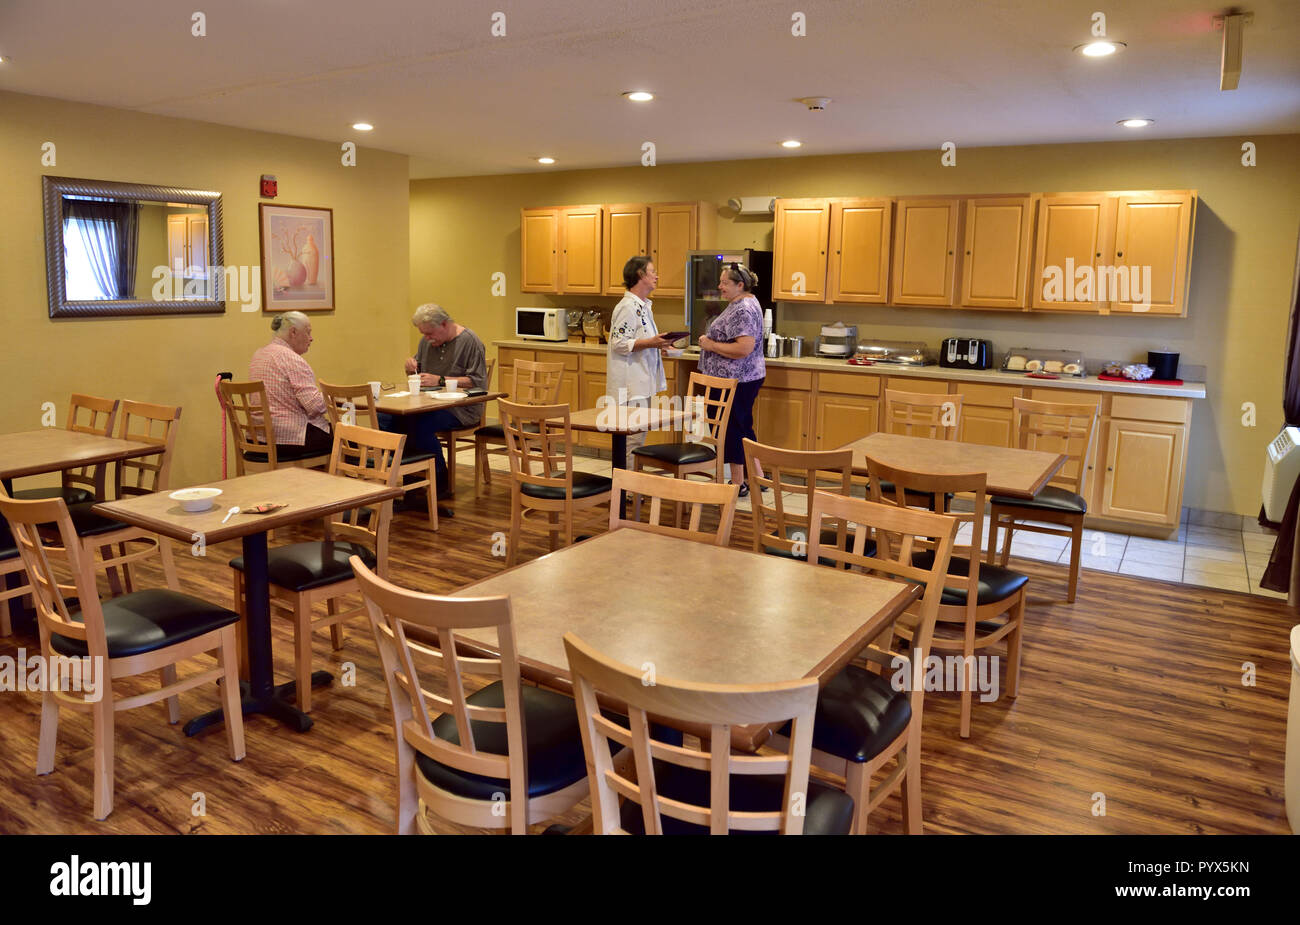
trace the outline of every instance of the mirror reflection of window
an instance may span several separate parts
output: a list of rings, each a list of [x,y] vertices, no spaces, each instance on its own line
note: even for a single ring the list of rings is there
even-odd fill
[[[64,197],[65,286],[69,300],[121,300],[133,298],[136,287],[136,270],[138,243],[138,206],[134,203],[91,198]]]

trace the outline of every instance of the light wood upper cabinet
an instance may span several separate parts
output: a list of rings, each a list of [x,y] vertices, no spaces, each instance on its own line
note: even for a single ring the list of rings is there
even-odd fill
[[[830,252],[828,256],[828,282],[829,302],[887,303],[893,202],[889,199],[851,199],[830,202]]]
[[[825,199],[777,199],[774,220],[774,245],[772,295],[775,300],[822,302],[827,300],[827,257],[831,204]]]
[[[958,224],[961,199],[900,199],[896,202],[893,266],[893,305],[953,306]]]
[[[962,269],[962,306],[1012,309],[1025,308],[1032,212],[1031,197],[1011,197],[969,199],[964,204],[965,242]]]
[[[681,203],[657,203],[649,205],[649,250],[660,280],[654,294],[657,297],[684,298],[688,252],[700,247],[701,204],[693,202]]]
[[[604,295],[622,296],[625,291],[622,273],[627,260],[635,256],[648,254],[648,217],[649,207],[645,204],[621,204],[605,206],[603,239]]]
[[[1109,248],[1110,201],[1105,193],[1045,194],[1038,200],[1035,253],[1030,284],[1032,308],[1097,312],[1106,306],[1096,300],[1094,288],[1092,301],[1075,300],[1074,295],[1085,294],[1076,289],[1076,278],[1073,274],[1081,267],[1092,267],[1094,272]]]
[[[580,294],[600,294],[603,288],[602,273],[602,240],[603,206],[598,205],[564,207],[560,212],[560,292]]]
[[[1186,315],[1186,285],[1190,263],[1195,197],[1186,191],[1122,194],[1117,196],[1113,267],[1127,268],[1128,292],[1123,289],[1123,269],[1116,270],[1118,292],[1111,291],[1111,311],[1175,315]]]
[[[521,209],[521,292],[559,293],[559,210],[554,208]]]
[[[173,273],[185,279],[206,278],[208,274],[208,223],[206,214],[179,213],[167,215],[168,264]]]

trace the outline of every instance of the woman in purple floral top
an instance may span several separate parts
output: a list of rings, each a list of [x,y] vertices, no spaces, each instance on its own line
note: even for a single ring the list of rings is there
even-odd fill
[[[739,494],[743,497],[749,493],[744,467],[743,438],[756,439],[753,427],[753,406],[766,374],[762,348],[763,314],[757,298],[752,294],[759,284],[758,276],[741,264],[734,262],[723,269],[719,283],[719,292],[730,304],[710,325],[706,336],[700,337],[701,358],[698,368],[702,374],[738,380],[725,440],[724,461],[729,464],[731,482],[740,486]]]

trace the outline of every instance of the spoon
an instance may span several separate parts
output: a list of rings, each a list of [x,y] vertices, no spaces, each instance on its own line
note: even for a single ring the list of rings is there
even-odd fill
[[[237,506],[235,506],[230,508],[224,519],[222,520],[221,524],[225,524],[229,520],[231,516],[240,513],[240,508]]]

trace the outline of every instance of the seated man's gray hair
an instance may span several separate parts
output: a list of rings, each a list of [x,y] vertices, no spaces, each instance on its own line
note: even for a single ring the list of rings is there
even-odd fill
[[[435,303],[425,303],[415,310],[412,320],[413,325],[417,327],[426,326],[439,326],[451,320],[449,314],[441,307]]]
[[[276,315],[271,322],[272,331],[279,336],[285,336],[293,329],[309,323],[311,319],[304,313],[297,311],[289,311]]]

